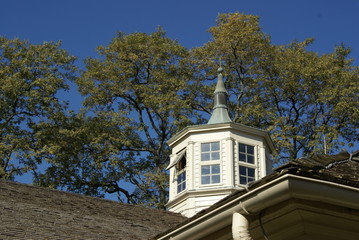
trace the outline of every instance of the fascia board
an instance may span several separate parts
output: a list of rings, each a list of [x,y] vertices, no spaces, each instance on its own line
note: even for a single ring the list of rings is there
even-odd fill
[[[238,190],[244,189],[242,188],[236,187],[238,188],[228,187],[221,187],[221,188],[201,189],[196,189],[189,191],[187,190],[182,192],[174,199],[168,202],[165,206],[169,208],[178,203],[186,200],[193,197],[198,197],[213,196],[214,194],[221,195],[228,195]]]
[[[244,215],[253,214],[257,214],[263,210],[287,200],[298,198],[303,200],[322,201],[331,204],[355,209],[359,209],[359,189],[344,185],[290,174],[286,174],[253,190],[248,192],[229,202],[195,219],[158,239],[198,239],[224,227],[231,223],[233,213],[237,212]]]
[[[175,144],[182,139],[187,136],[194,133],[202,133],[210,131],[214,131],[229,130],[233,129],[239,131],[246,133],[253,134],[259,136],[264,137],[265,140],[270,149],[271,152],[275,152],[275,149],[274,144],[270,137],[269,133],[263,130],[256,128],[237,123],[220,123],[216,124],[208,124],[188,126],[183,129],[168,140],[167,143],[171,146]]]

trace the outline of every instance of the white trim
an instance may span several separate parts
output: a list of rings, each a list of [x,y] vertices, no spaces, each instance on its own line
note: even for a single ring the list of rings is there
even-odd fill
[[[231,123],[208,124],[191,126],[186,127],[183,129],[178,133],[169,139],[167,143],[171,146],[175,144],[180,141],[189,134],[192,133],[210,132],[217,131],[230,130],[234,130],[246,133],[248,133],[253,136],[253,135],[263,137],[265,141],[268,146],[271,153],[276,151],[275,150],[274,144],[270,137],[269,133],[260,129],[255,128],[240,124],[231,122]]]
[[[199,239],[226,226],[231,225],[232,217],[233,213],[236,212],[244,215],[249,214],[257,214],[267,208],[291,199],[299,199],[317,201],[350,208],[358,209],[359,195],[359,189],[357,188],[321,180],[294,175],[287,174],[278,178],[242,195],[199,217],[157,239]]]

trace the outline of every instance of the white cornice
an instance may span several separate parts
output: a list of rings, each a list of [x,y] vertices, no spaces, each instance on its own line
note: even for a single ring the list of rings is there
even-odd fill
[[[244,188],[236,187],[225,187],[221,186],[223,187],[215,187],[204,189],[199,189],[187,190],[181,193],[175,198],[167,203],[166,206],[168,208],[172,207],[180,202],[184,201],[189,198],[193,197],[214,196],[226,196],[238,190],[242,189]]]
[[[268,145],[271,152],[275,152],[275,149],[274,144],[271,139],[269,133],[263,130],[256,128],[247,126],[242,124],[230,122],[230,123],[207,124],[200,125],[196,125],[188,126],[183,129],[171,138],[168,140],[168,144],[171,146],[182,140],[185,137],[192,134],[196,134],[210,132],[216,132],[226,130],[234,130],[253,135],[263,137]]]

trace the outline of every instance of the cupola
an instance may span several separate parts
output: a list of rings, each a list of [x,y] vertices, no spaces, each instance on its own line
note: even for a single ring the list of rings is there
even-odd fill
[[[213,204],[234,191],[243,188],[249,183],[264,177],[271,172],[272,167],[270,156],[274,150],[274,146],[268,133],[259,129],[232,122],[229,116],[227,102],[228,94],[223,81],[222,68],[219,68],[216,88],[214,94],[214,106],[212,115],[207,124],[202,125],[188,126],[171,138],[168,143],[172,149],[172,153],[170,157],[170,163],[167,168],[170,172],[170,178],[169,201],[167,205],[169,211],[180,213],[185,216],[190,217]]]

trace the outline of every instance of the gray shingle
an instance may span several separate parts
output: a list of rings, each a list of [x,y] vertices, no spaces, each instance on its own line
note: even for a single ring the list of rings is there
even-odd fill
[[[38,187],[4,180],[0,180],[0,239],[147,239],[176,225],[186,219],[180,215],[156,209],[147,208],[142,206],[135,206],[97,198]]]

